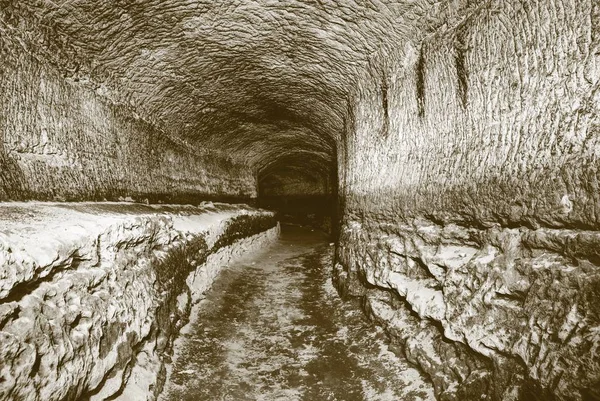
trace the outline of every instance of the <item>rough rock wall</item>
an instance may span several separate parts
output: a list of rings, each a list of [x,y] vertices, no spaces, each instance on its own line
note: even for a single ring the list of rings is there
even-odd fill
[[[8,29],[0,17],[0,201],[33,199],[44,200],[113,200],[130,197],[139,200],[171,202],[191,202],[210,199],[245,198],[256,196],[254,174],[248,166],[232,160],[218,152],[191,146],[137,115],[130,107],[113,102],[106,94],[106,86],[66,77],[66,73],[43,59],[46,55],[21,32]]]
[[[219,204],[200,207],[172,206],[148,206],[125,204],[0,204],[0,400],[132,400],[153,399],[161,391],[173,341],[180,328],[186,323],[192,303],[199,300],[218,272],[234,254],[264,246],[278,234],[278,226],[271,213],[243,207]]]
[[[433,381],[438,397],[445,400],[489,399],[496,400],[600,400],[600,217],[599,167],[600,134],[600,5],[595,1],[520,1],[475,2],[434,32],[415,33],[414,39],[395,52],[388,49],[373,57],[369,73],[364,76],[348,106],[345,140],[338,152],[344,218],[338,255],[338,281],[343,292],[366,296],[368,310],[383,323],[412,361]]]

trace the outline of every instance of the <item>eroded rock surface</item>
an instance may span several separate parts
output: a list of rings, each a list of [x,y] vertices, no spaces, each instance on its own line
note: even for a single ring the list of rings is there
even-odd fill
[[[600,236],[598,177],[599,121],[599,8],[596,1],[481,2],[461,19],[436,30],[434,34],[407,43],[402,56],[386,53],[363,78],[350,109],[339,171],[344,212],[339,253],[339,275],[342,291],[366,296],[370,311],[404,347],[409,358],[432,377],[438,398],[448,400],[486,399],[503,400],[600,400],[599,305],[600,261],[597,254]]]
[[[598,236],[594,233],[568,230],[476,229],[451,224],[442,226],[426,220],[415,220],[399,229],[390,225],[348,228],[345,233],[347,243],[360,244],[340,249],[340,259],[349,263],[349,272],[339,268],[340,283],[346,281],[345,290],[366,297],[369,311],[405,349],[407,356],[433,379],[440,399],[468,399],[486,395],[494,399],[593,399],[598,396],[599,337],[597,308],[599,283],[597,268],[586,256],[577,256],[572,253],[582,243]],[[362,281],[392,291],[367,290],[351,281]]]
[[[221,204],[206,204],[200,207],[184,206],[152,206],[107,203],[61,204],[0,204],[0,399],[11,400],[115,399],[132,400],[153,399],[161,390],[173,341],[188,317],[191,305],[199,300],[221,268],[240,252],[263,247],[277,235],[278,228],[271,213],[246,207]]]

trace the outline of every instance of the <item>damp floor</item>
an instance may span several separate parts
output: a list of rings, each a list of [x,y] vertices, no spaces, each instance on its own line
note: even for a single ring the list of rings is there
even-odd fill
[[[407,362],[390,351],[383,331],[365,318],[357,302],[344,302],[338,296],[330,279],[332,250],[323,234],[294,226],[283,226],[280,240],[267,249],[243,259],[224,270],[204,299],[194,309],[191,321],[177,341],[172,371],[160,401],[245,400],[361,401],[390,400],[434,400],[432,388]]]

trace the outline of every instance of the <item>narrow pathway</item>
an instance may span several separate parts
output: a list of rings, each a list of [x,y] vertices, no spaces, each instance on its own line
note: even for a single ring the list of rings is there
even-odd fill
[[[382,400],[432,400],[433,394],[430,385],[423,380],[415,369],[389,351],[382,331],[367,320],[355,303],[341,301],[331,283],[330,276],[331,250],[322,234],[295,227],[284,227],[281,239],[267,250],[241,261],[223,272],[207,295],[194,311],[193,321],[184,332],[177,348],[172,376],[160,401],[245,400],[361,401]]]

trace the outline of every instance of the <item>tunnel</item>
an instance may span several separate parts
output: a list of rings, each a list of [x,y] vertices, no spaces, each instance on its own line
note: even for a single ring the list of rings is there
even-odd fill
[[[341,301],[358,304],[369,323],[386,335],[386,344],[430,390],[402,395],[413,400],[600,401],[600,24],[600,2],[591,0],[0,0],[0,400],[158,400],[168,384],[177,341],[194,320],[192,310],[226,279],[243,255],[305,244],[287,242],[286,229],[322,233],[322,257],[293,255],[301,266],[322,266],[318,278],[330,281]],[[371,389],[346,400],[397,400]],[[377,373],[403,383],[408,374],[385,368]],[[331,318],[347,304],[331,300]],[[253,399],[244,391],[228,399]],[[314,394],[303,399],[328,399]]]

